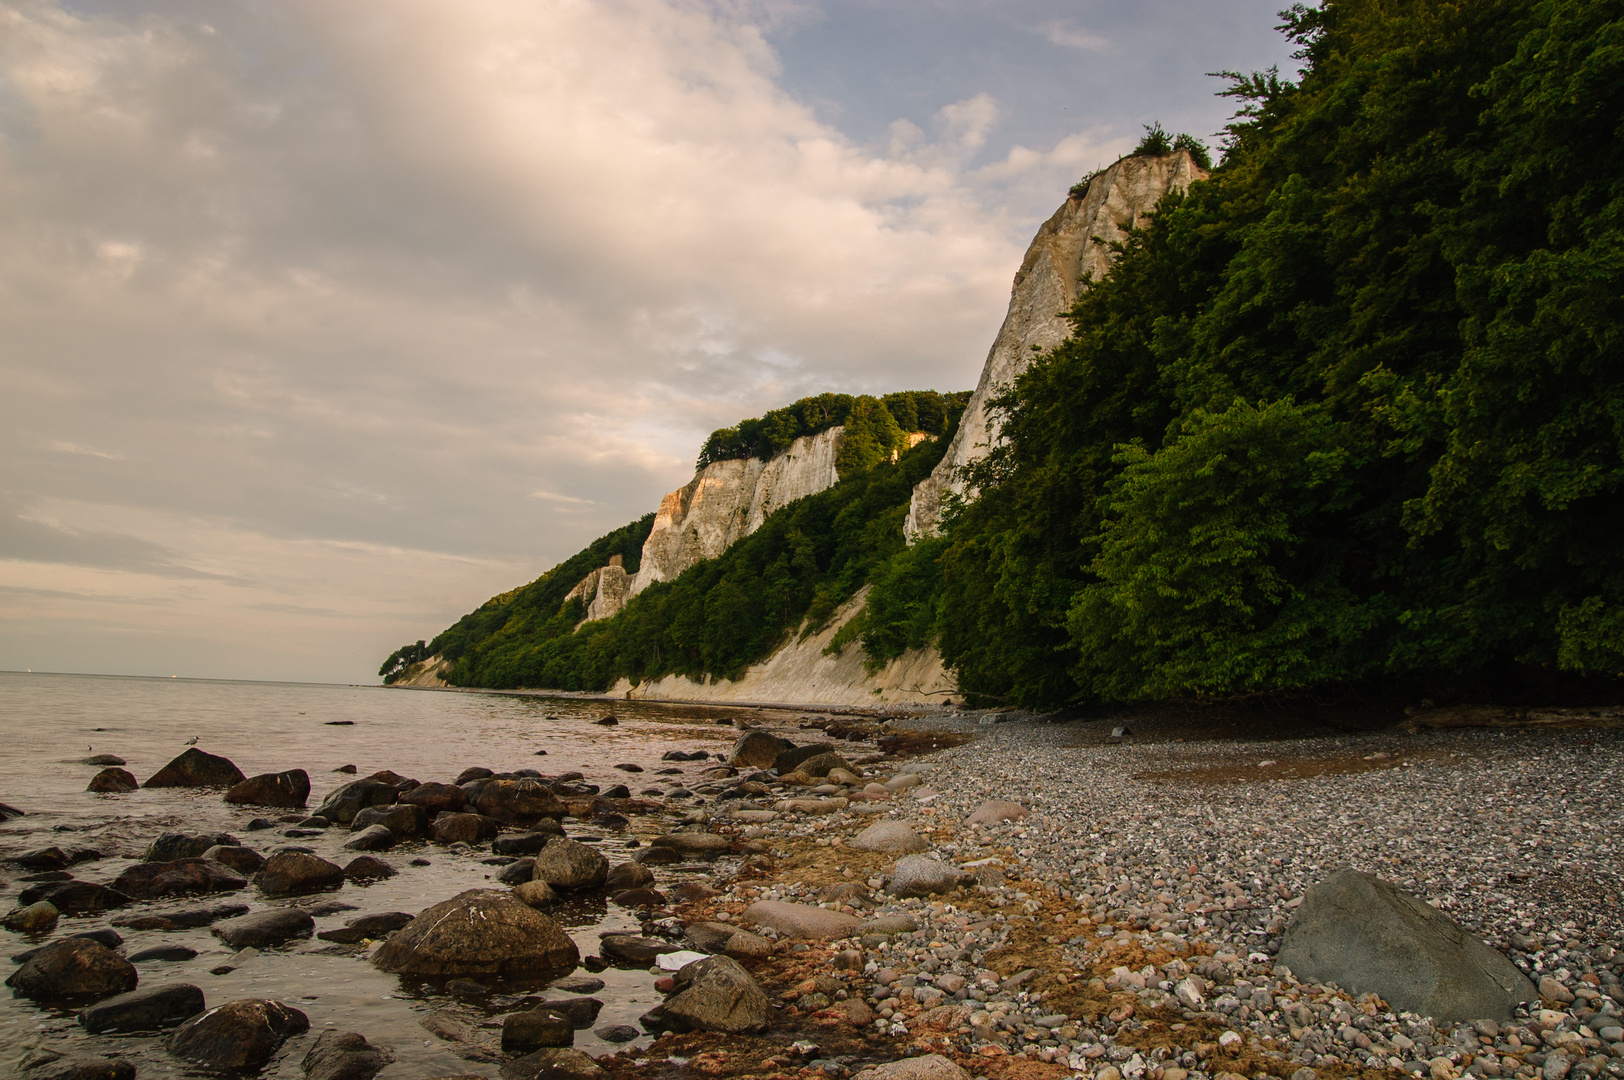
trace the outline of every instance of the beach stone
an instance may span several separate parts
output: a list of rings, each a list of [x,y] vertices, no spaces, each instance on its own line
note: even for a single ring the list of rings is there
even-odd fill
[[[337,824],[349,824],[360,811],[369,807],[389,805],[395,803],[398,793],[394,785],[370,777],[349,782],[328,793],[315,814]]]
[[[554,906],[560,901],[558,895],[548,882],[532,879],[514,886],[513,893],[515,898],[533,908],[546,908]]]
[[[344,871],[340,866],[308,853],[284,850],[273,853],[267,860],[259,875],[258,886],[261,892],[268,896],[288,896],[339,888],[344,883]]]
[[[470,767],[459,774],[453,781],[454,786],[460,786],[475,780],[491,778],[495,772],[489,768],[479,767]]]
[[[149,788],[184,787],[230,787],[244,780],[244,775],[229,759],[207,753],[195,747],[191,747],[175,758],[146,781],[143,786]]]
[[[602,854],[591,847],[569,839],[560,839],[548,845],[535,857],[533,878],[546,882],[555,889],[574,890],[600,887],[607,879],[608,861]]]
[[[222,863],[206,858],[185,858],[167,862],[147,862],[130,865],[112,882],[112,889],[137,899],[152,900],[172,896],[203,894],[241,890],[249,883]]]
[[[42,900],[14,910],[5,916],[4,920],[0,922],[6,929],[21,933],[39,934],[48,932],[56,926],[59,918],[59,910],[48,901]]]
[[[893,793],[899,793],[923,785],[923,779],[917,773],[900,773],[883,783],[883,787]]]
[[[858,882],[843,882],[826,887],[818,893],[817,898],[820,902],[831,902],[840,904],[863,905],[871,905],[872,901],[869,891],[864,885]]]
[[[568,1019],[542,1005],[528,1011],[511,1014],[503,1019],[501,1045],[504,1052],[521,1053],[545,1047],[570,1047],[574,1041],[574,1027]]]
[[[122,768],[110,767],[102,770],[93,777],[86,788],[87,792],[102,793],[127,793],[138,789],[139,785],[133,774]]]
[[[832,743],[824,742],[803,746],[786,745],[774,758],[769,766],[782,777],[796,770],[802,763],[827,753],[832,753],[836,750]],[[729,764],[737,764],[730,761]]]
[[[758,901],[745,910],[742,918],[753,924],[770,928],[787,937],[820,940],[847,938],[861,922],[856,917],[814,906],[780,901]]]
[[[496,879],[505,885],[516,886],[534,879],[534,860],[526,858],[516,860],[501,868],[496,875]]]
[[[183,983],[171,983],[163,985],[137,989],[105,1000],[83,1010],[78,1017],[79,1024],[90,1033],[146,1031],[177,1025],[205,1010],[204,992],[197,986]]]
[[[75,915],[94,914],[126,905],[132,901],[128,895],[98,883],[76,880],[45,883],[25,889],[19,895],[18,900],[23,905],[30,905],[42,900],[49,901],[62,915]]]
[[[657,890],[643,888],[618,891],[610,896],[610,901],[618,906],[637,909],[663,907],[666,902],[665,896]]]
[[[644,866],[635,862],[618,863],[609,869],[603,886],[608,890],[619,891],[629,889],[651,887],[655,881],[655,875]]]
[[[415,788],[420,784],[415,778],[409,778],[392,770],[384,769],[369,775],[363,780],[387,784],[396,792],[397,796]]]
[[[168,1048],[175,1056],[217,1068],[246,1069],[257,1068],[270,1060],[287,1038],[304,1034],[310,1027],[305,1013],[278,1002],[262,999],[244,999],[213,1008],[181,1028],[169,1039]]]
[[[36,1068],[29,1068],[26,1074],[29,1080],[134,1080],[137,1071],[135,1065],[126,1059],[88,1056],[75,1056],[53,1059]]]
[[[724,955],[741,960],[766,958],[772,954],[772,943],[767,939],[754,933],[742,929],[737,931],[727,939],[721,950]]]
[[[1029,812],[1026,807],[1014,802],[1003,800],[989,800],[981,805],[965,819],[965,824],[988,826],[1004,822],[1023,820],[1028,816]]]
[[[829,750],[804,759],[795,766],[795,770],[811,777],[818,778],[826,777],[835,770],[839,770],[856,779],[856,774],[851,764],[837,753]]]
[[[588,975],[572,975],[557,979],[547,984],[547,989],[577,995],[587,995],[594,994],[604,989],[606,984],[603,979]]]
[[[561,1015],[572,1024],[575,1030],[582,1030],[590,1027],[596,1020],[605,1004],[601,999],[585,996],[580,996],[561,999],[545,1001],[540,1007]]]
[[[650,846],[673,850],[686,859],[712,860],[728,852],[732,842],[728,837],[708,832],[679,832],[659,836],[650,841]]]
[[[754,978],[736,961],[726,956],[713,956],[687,965],[675,974],[672,995],[655,1010],[658,1026],[678,1031],[707,1030],[735,1033],[754,1033],[765,1029],[771,1018],[771,1003]]]
[[[187,834],[175,832],[166,832],[159,835],[148,847],[142,856],[142,860],[148,862],[172,862],[177,860],[201,858],[208,849],[218,846],[226,846],[238,844],[236,838],[229,834]]]
[[[875,822],[848,842],[847,846],[860,850],[898,854],[927,851],[930,845],[904,822],[884,818]]]
[[[457,785],[429,782],[420,785],[402,794],[399,799],[401,803],[420,807],[431,815],[439,813],[457,813],[463,811],[467,803],[465,793]]]
[[[212,847],[205,852],[201,858],[220,863],[241,874],[252,875],[262,868],[265,861],[264,857],[252,849],[238,845]]]
[[[319,939],[345,944],[356,944],[366,940],[379,940],[409,924],[415,916],[404,912],[390,912],[362,916],[348,921],[344,927],[321,931],[316,935]]]
[[[471,844],[479,843],[497,836],[502,824],[495,819],[472,813],[440,814],[432,823],[431,834],[433,841],[440,844],[464,843]]]
[[[1538,983],[1538,995],[1542,999],[1563,1005],[1570,1004],[1577,998],[1561,981],[1550,976],[1543,976]]]
[[[715,922],[697,922],[685,927],[684,936],[698,949],[705,952],[720,952],[729,938],[738,932],[738,928],[727,923]]]
[[[291,808],[302,808],[306,806],[310,790],[310,778],[304,769],[293,769],[282,772],[259,774],[236,783],[225,793],[224,800],[230,804]]]
[[[916,1057],[905,1058],[863,1070],[856,1074],[855,1080],[970,1080],[970,1075],[949,1059],[937,1054],[929,1054]]]
[[[563,818],[568,812],[563,802],[546,783],[538,779],[526,778],[518,780],[491,780],[480,790],[475,805],[479,813],[506,822],[524,822],[543,817]]]
[[[105,945],[87,938],[73,937],[49,944],[35,951],[5,982],[18,996],[38,1000],[47,1000],[82,995],[107,995],[120,994],[134,989],[138,981],[136,968]]]
[[[211,933],[233,949],[250,948],[269,948],[295,938],[308,937],[314,930],[314,920],[309,913],[293,908],[273,908],[218,922],[211,927]]]
[[[102,767],[111,766],[123,766],[127,764],[126,760],[114,754],[95,754],[80,760],[80,764]]]
[[[492,849],[494,854],[508,856],[533,856],[562,835],[562,829],[557,832],[537,831],[499,835],[493,840]]]
[[[793,743],[759,730],[751,730],[743,733],[736,741],[727,756],[726,761],[728,765],[765,769],[772,767],[779,754],[793,748]]]
[[[439,976],[551,977],[569,973],[579,964],[579,952],[574,942],[553,920],[503,891],[475,888],[426,909],[375,952],[371,960],[380,970],[404,975]]]
[[[183,962],[195,958],[198,954],[196,950],[184,945],[157,945],[128,954],[127,958],[131,963],[154,962]]]
[[[422,806],[404,803],[398,803],[391,806],[362,808],[351,822],[351,831],[358,832],[380,824],[399,837],[412,837],[426,834],[430,828],[430,815]]]
[[[910,933],[919,930],[918,922],[911,916],[905,915],[890,915],[877,917],[862,921],[857,927],[855,932],[860,935],[873,934],[883,934],[894,935],[900,933]]]
[[[357,1033],[329,1030],[323,1032],[302,1059],[301,1066],[308,1080],[369,1080],[395,1060],[393,1055],[369,1043],[365,1037]]]
[[[69,855],[58,846],[51,846],[34,850],[7,860],[27,870],[40,871],[61,870],[70,864]]]
[[[1335,982],[1351,994],[1375,993],[1386,999],[1394,1010],[1406,1010],[1446,1021],[1510,1018],[1514,1004],[1535,1001],[1539,991],[1509,960],[1458,925],[1449,916],[1373,875],[1343,868],[1308,890],[1285,931],[1276,961],[1304,981]]]
[[[544,1048],[522,1057],[502,1063],[499,1072],[500,1080],[593,1080],[604,1075],[604,1070],[588,1055],[572,1048]]]
[[[599,948],[603,956],[607,958],[642,965],[648,965],[661,955],[678,951],[678,947],[664,940],[624,934],[609,934],[601,937]]]
[[[207,909],[194,909],[176,912],[167,912],[162,915],[137,915],[120,917],[112,920],[113,925],[138,930],[170,931],[203,927],[219,920],[234,917],[248,912],[248,906],[243,904],[220,904]]]
[[[962,885],[974,881],[973,875],[950,866],[933,857],[921,855],[908,855],[898,861],[887,883],[887,891],[898,898],[919,897],[952,891]]]
[[[362,830],[343,845],[344,849],[359,851],[375,851],[386,850],[394,846],[398,839],[395,833],[384,825],[372,825]]]
[[[363,854],[353,859],[343,867],[343,874],[346,880],[354,882],[366,882],[382,880],[395,876],[397,872],[390,863],[373,855]]]
[[[593,1033],[601,1040],[614,1044],[618,1044],[633,1041],[638,1038],[641,1034],[637,1028],[630,1025],[621,1024],[617,1025],[606,1025],[596,1028]]]

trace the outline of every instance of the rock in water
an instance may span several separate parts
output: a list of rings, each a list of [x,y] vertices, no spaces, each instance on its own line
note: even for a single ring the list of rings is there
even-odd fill
[[[754,1033],[765,1029],[771,1018],[771,1005],[764,991],[738,962],[730,958],[713,956],[687,965],[675,974],[672,996],[645,1018],[645,1024],[679,1031],[710,1030],[732,1033]]]
[[[1509,1018],[1514,1004],[1538,1000],[1537,988],[1505,957],[1459,926],[1447,915],[1374,876],[1343,868],[1309,889],[1286,930],[1276,962],[1290,969],[1300,979],[1336,983],[1351,994],[1375,993],[1388,1001],[1394,1010],[1408,1010],[1445,1021]]]
[[[515,886],[513,890],[513,897],[533,908],[546,908],[554,906],[560,901],[557,893],[545,882],[532,879]]]
[[[375,825],[384,826],[397,836],[406,837],[422,835],[429,831],[429,812],[420,806],[406,803],[398,803],[392,806],[363,808],[351,822],[351,831],[359,832]]]
[[[42,900],[50,902],[62,915],[94,914],[131,903],[131,898],[125,894],[101,884],[87,881],[71,880],[46,883],[25,889],[19,895],[18,900],[26,906]]]
[[[922,837],[901,821],[887,819],[877,821],[849,842],[848,846],[859,850],[900,854],[915,853],[927,850],[929,846]]]
[[[133,965],[104,945],[85,938],[68,938],[40,948],[4,982],[19,996],[39,1000],[49,1000],[84,995],[104,996],[128,992],[136,987],[139,978]]]
[[[280,1003],[263,999],[245,999],[219,1006],[181,1028],[169,1040],[169,1052],[184,1059],[219,1068],[244,1069],[256,1068],[268,1062],[287,1038],[303,1034],[309,1029],[308,1019],[304,1013]]]
[[[223,757],[211,755],[193,746],[174,759],[145,782],[144,787],[151,788],[178,787],[230,787],[243,781],[245,777],[231,761]]]
[[[0,923],[7,929],[21,933],[40,934],[47,933],[56,926],[60,914],[57,908],[48,901],[41,900],[32,904],[12,910]]]
[[[235,845],[237,839],[229,834],[187,834],[175,832],[163,832],[148,847],[141,858],[147,862],[171,862],[176,860],[200,858],[211,847]]]
[[[390,805],[396,801],[397,791],[392,784],[370,778],[348,782],[334,790],[323,801],[316,813],[331,822],[349,824],[361,810],[368,807]]]
[[[746,921],[775,930],[785,937],[823,940],[844,938],[850,935],[861,921],[854,916],[813,906],[779,901],[757,901],[742,914]]]
[[[216,861],[241,874],[250,875],[258,872],[267,860],[257,852],[244,846],[234,845],[219,845],[209,849],[202,857]]]
[[[495,854],[507,856],[532,856],[538,853],[551,842],[563,835],[561,830],[554,832],[540,830],[497,836],[493,842],[492,849]]]
[[[150,900],[173,896],[235,891],[246,887],[247,881],[218,861],[201,858],[186,858],[168,862],[149,862],[130,865],[111,883],[114,889],[136,899]]]
[[[562,801],[547,784],[537,779],[526,778],[518,780],[493,780],[486,782],[479,793],[474,805],[480,814],[506,822],[528,822],[543,817],[563,818],[568,812]]]
[[[892,895],[903,898],[950,892],[961,885],[974,881],[973,875],[947,865],[936,858],[920,855],[908,855],[898,861],[887,884],[887,889]]]
[[[568,1019],[543,1005],[527,1011],[511,1014],[504,1018],[502,1025],[502,1048],[504,1052],[526,1052],[545,1047],[568,1047],[574,1044],[574,1027]]]
[[[609,870],[604,883],[606,889],[616,891],[653,886],[655,875],[641,864],[631,862],[616,864]]]
[[[572,1048],[547,1048],[504,1063],[498,1072],[502,1080],[593,1080],[604,1075],[602,1068],[588,1055]]]
[[[415,916],[400,911],[362,916],[347,922],[344,928],[321,931],[317,936],[323,940],[347,944],[355,944],[370,939],[380,940],[411,922]]]
[[[424,910],[409,924],[394,934],[372,956],[373,963],[382,971],[413,976],[487,976],[546,979],[568,974],[579,964],[579,952],[574,942],[553,920],[500,890],[474,889]]]
[[[750,730],[741,735],[726,758],[729,765],[766,769],[772,767],[779,754],[793,748],[793,743],[759,730]]]
[[[26,1074],[29,1080],[135,1080],[136,1070],[134,1064],[125,1059],[88,1056],[77,1056],[52,1061],[39,1067],[29,1069]]]
[[[381,880],[395,876],[397,872],[391,864],[384,860],[372,855],[360,855],[353,859],[342,868],[346,880],[358,882],[365,882]]]
[[[400,796],[400,803],[422,807],[428,814],[461,812],[466,805],[465,793],[457,786],[443,783],[429,782],[412,789]]]
[[[559,839],[544,847],[535,858],[533,878],[545,882],[556,889],[570,890],[595,888],[603,885],[608,873],[608,863],[605,857],[590,846],[569,839]]]
[[[272,947],[297,937],[308,937],[315,929],[312,915],[294,908],[273,908],[216,923],[210,931],[233,949]]]
[[[359,1033],[328,1030],[323,1033],[303,1058],[301,1063],[308,1080],[369,1080],[394,1060],[394,1056],[370,1043]]]
[[[390,849],[397,841],[397,837],[390,829],[382,825],[373,825],[363,829],[343,845],[345,849],[359,851],[377,851]]]
[[[335,864],[303,852],[280,851],[274,853],[266,862],[260,873],[258,884],[261,891],[268,896],[283,896],[296,895],[341,887],[344,881],[344,870]]]
[[[246,779],[232,786],[224,796],[226,803],[289,808],[302,808],[306,806],[310,790],[309,776],[304,769],[292,769],[284,772],[261,774]]]
[[[678,947],[664,940],[624,934],[607,934],[600,939],[600,950],[606,958],[627,962],[645,967],[660,955],[678,951]]]
[[[125,793],[137,790],[139,785],[133,774],[122,768],[110,767],[102,770],[92,778],[86,790],[95,793]]]
[[[451,813],[438,815],[432,823],[432,839],[438,844],[466,843],[473,844],[496,837],[502,823],[495,819],[472,813]]]
[[[127,764],[126,760],[116,755],[110,754],[96,754],[80,760],[81,764],[101,767],[116,766],[123,766]]]
[[[78,1021],[89,1033],[148,1031],[176,1025],[204,1011],[206,998],[198,986],[181,983],[174,983],[135,990],[103,1001],[86,1009],[79,1014]]]

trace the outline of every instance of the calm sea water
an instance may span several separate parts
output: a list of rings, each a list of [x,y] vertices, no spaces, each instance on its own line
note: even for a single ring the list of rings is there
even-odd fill
[[[28,814],[0,826],[0,908],[14,907],[25,872],[4,861],[40,847],[94,848],[106,856],[71,868],[80,879],[109,882],[162,831],[228,831],[263,854],[282,844],[299,843],[336,862],[348,861],[341,826],[315,839],[289,840],[276,831],[247,832],[248,820],[278,812],[226,806],[217,791],[159,789],[107,796],[84,791],[97,768],[78,763],[91,754],[116,753],[139,781],[150,776],[197,738],[199,748],[231,758],[246,775],[303,767],[312,777],[311,805],[352,777],[332,770],[353,763],[361,776],[386,768],[423,781],[449,781],[466,767],[533,768],[550,775],[574,769],[604,787],[625,782],[634,790],[695,784],[701,765],[660,762],[667,749],[725,750],[737,733],[714,722],[724,711],[564,699],[443,693],[346,686],[0,673],[0,800]],[[138,964],[142,987],[176,981],[200,985],[210,1006],[246,997],[278,998],[310,1016],[311,1036],[292,1042],[263,1076],[303,1077],[297,1059],[324,1028],[357,1031],[398,1055],[383,1080],[469,1073],[497,1076],[496,1065],[464,1061],[419,1024],[432,1010],[489,1030],[515,1005],[510,997],[482,1004],[456,1001],[436,989],[406,986],[356,956],[324,953],[316,940],[253,956],[228,975],[211,975],[232,953],[205,929],[163,933],[121,930],[126,954],[157,944],[186,944],[200,953],[193,961]],[[428,844],[406,842],[383,854],[401,873],[388,881],[290,901],[266,900],[252,888],[225,896],[126,908],[107,916],[63,920],[49,939],[104,926],[117,914],[229,901],[261,907],[341,901],[357,909],[317,919],[318,931],[364,913],[420,910],[464,889],[491,885],[497,867]],[[154,1036],[87,1036],[68,1012],[52,1011],[0,990],[0,1075],[10,1074],[30,1047],[128,1056],[142,1078],[199,1075],[166,1054]],[[649,972],[609,970],[599,1023],[630,1023],[660,1000]],[[637,929],[633,915],[594,898],[570,903],[555,913],[587,955],[595,952],[600,931]],[[628,840],[663,832],[669,820],[636,817],[626,833],[607,834],[570,820],[565,830],[580,840],[596,838],[613,864],[630,856]],[[0,950],[8,957],[39,942],[0,930]],[[612,1048],[581,1030],[575,1045],[596,1055]],[[680,880],[681,868],[659,868],[661,888]],[[620,725],[602,728],[591,722],[612,709]],[[647,772],[628,775],[617,763],[639,763]],[[654,774],[661,767],[684,768],[685,776]],[[407,865],[418,856],[430,860],[427,868]]]

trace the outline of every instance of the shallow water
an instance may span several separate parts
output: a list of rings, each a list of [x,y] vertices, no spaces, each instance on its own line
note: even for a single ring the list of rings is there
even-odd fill
[[[247,775],[304,767],[312,779],[311,807],[352,776],[331,771],[353,763],[361,777],[385,768],[424,781],[449,781],[466,767],[534,768],[548,776],[573,769],[603,787],[693,786],[704,763],[661,763],[665,750],[726,750],[736,733],[714,721],[724,711],[615,702],[616,727],[591,724],[612,707],[599,701],[388,690],[371,687],[0,673],[0,800],[28,814],[0,826],[0,910],[13,907],[27,871],[4,862],[23,852],[49,846],[96,848],[107,857],[70,868],[79,879],[108,883],[162,831],[229,832],[263,854],[282,844],[303,844],[341,865],[356,853],[341,850],[349,835],[341,825],[317,837],[290,840],[276,830],[248,832],[249,819],[286,812],[226,805],[217,790],[145,789],[122,795],[89,794],[83,789],[99,768],[78,763],[90,754],[113,753],[143,782],[197,737],[199,748],[230,758]],[[120,930],[125,954],[159,944],[183,944],[199,951],[192,961],[138,963],[141,987],[186,981],[202,987],[210,1007],[248,996],[278,999],[309,1015],[311,1034],[290,1042],[261,1076],[302,1077],[298,1061],[318,1033],[329,1028],[359,1032],[397,1055],[381,1080],[475,1073],[496,1077],[497,1065],[463,1060],[418,1022],[436,1009],[492,1033],[514,998],[461,1003],[434,986],[408,985],[375,969],[361,955],[322,952],[333,947],[314,939],[254,955],[226,976],[208,974],[233,954],[205,928],[170,932]],[[498,869],[478,861],[488,850],[460,856],[425,842],[404,842],[382,854],[400,873],[387,881],[289,900],[267,900],[251,887],[238,893],[134,905],[106,915],[62,919],[53,934],[38,940],[0,929],[0,952],[7,957],[47,940],[105,926],[120,915],[244,902],[255,909],[291,904],[310,909],[336,901],[356,908],[317,918],[317,930],[334,928],[363,913],[420,910],[465,889],[491,885]],[[87,1036],[68,1011],[49,1010],[0,990],[0,1074],[9,1074],[30,1047],[128,1056],[142,1078],[203,1075],[166,1054],[156,1036]],[[594,1026],[631,1023],[660,1000],[649,971],[609,969],[597,975],[609,984],[595,995],[607,1003]],[[637,931],[633,913],[605,905],[601,897],[571,903],[554,912],[586,955],[595,954],[601,930]],[[596,838],[613,864],[630,856],[629,841],[663,832],[670,821],[652,815],[613,835],[570,819],[565,830],[579,840]],[[660,889],[708,868],[658,867]],[[576,1032],[576,1047],[596,1055],[614,1049],[587,1030]],[[687,777],[653,775],[661,767],[682,767]],[[625,761],[647,771],[630,775],[612,767]]]

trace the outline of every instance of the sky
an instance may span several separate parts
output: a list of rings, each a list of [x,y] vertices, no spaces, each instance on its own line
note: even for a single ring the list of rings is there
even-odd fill
[[[1028,241],[1080,176],[1130,150],[1151,121],[1216,142],[1233,109],[1213,71],[1294,68],[1271,0],[246,0],[111,2],[0,0],[0,669],[368,683],[394,647],[433,635],[491,596],[525,583],[686,482],[708,432],[811,393],[973,388]]]

